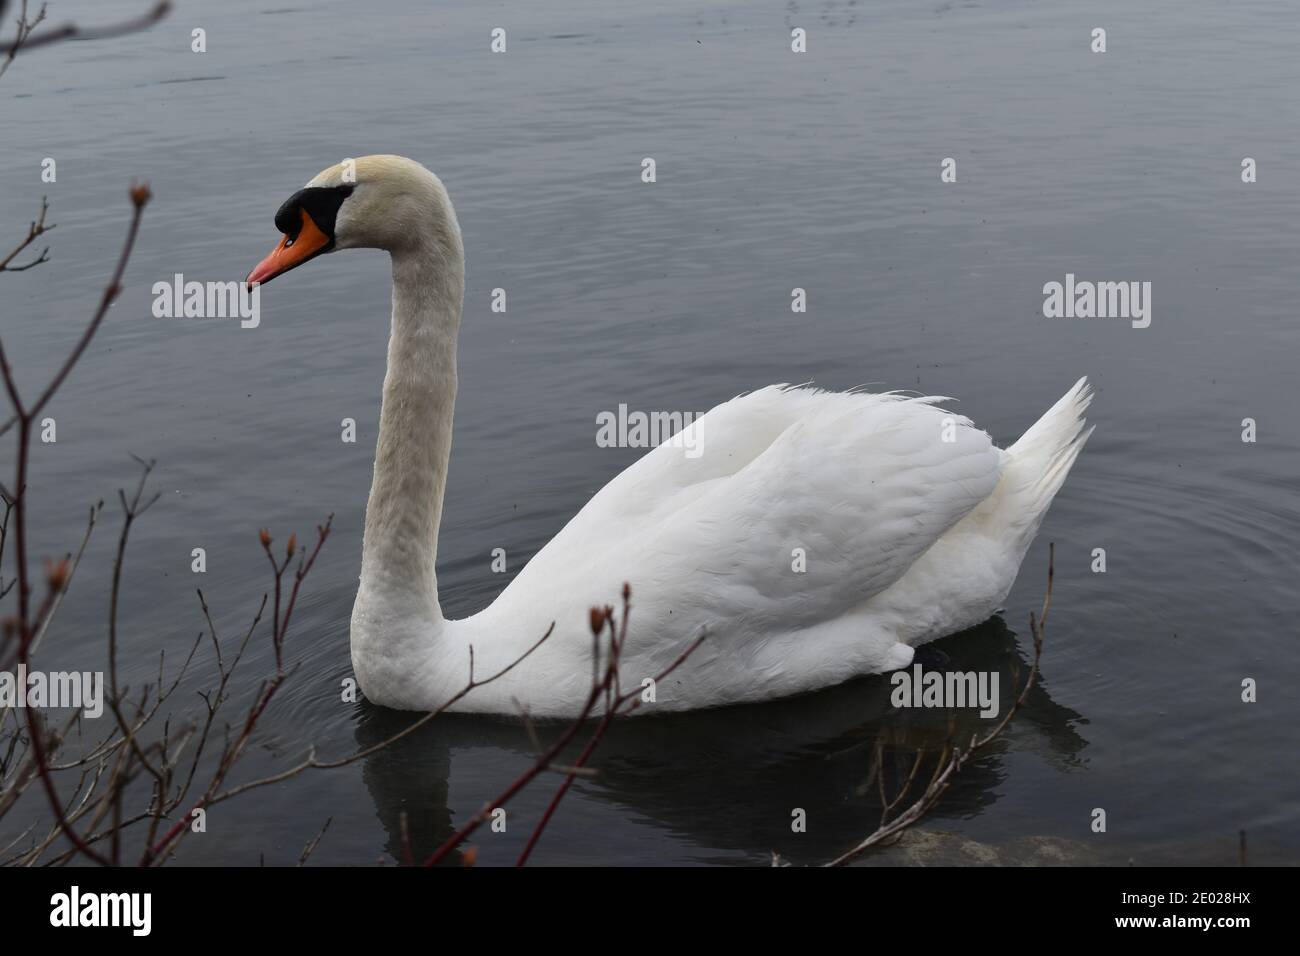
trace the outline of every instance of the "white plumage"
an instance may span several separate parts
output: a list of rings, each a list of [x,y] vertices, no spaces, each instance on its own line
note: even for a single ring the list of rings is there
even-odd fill
[[[576,713],[591,684],[591,639],[586,610],[616,601],[625,580],[632,586],[634,610],[621,669],[624,688],[662,671],[705,628],[710,637],[657,691],[654,711],[690,709],[782,697],[909,665],[916,645],[984,621],[1008,595],[1027,547],[1083,444],[1090,389],[1082,379],[1009,449],[1000,450],[966,419],[937,406],[943,399],[772,386],[727,401],[694,422],[688,442],[661,444],[608,483],[529,563],[490,607],[466,620],[446,621],[437,602],[434,566],[456,386],[455,347],[464,284],[459,227],[440,181],[421,166],[399,157],[368,157],[357,162],[357,188],[339,210],[336,245],[384,247],[393,255],[394,311],[377,453],[351,637],[354,668],[365,696],[386,706],[422,710],[438,707],[465,685],[472,643],[477,674],[485,676],[515,659],[554,622],[555,634],[509,675],[466,696],[456,710],[562,716]],[[342,166],[328,169],[309,184],[330,186],[340,181]]]
[[[655,710],[693,708],[782,697],[910,665],[914,646],[983,622],[1007,597],[1026,549],[1085,438],[1081,432],[1090,390],[1082,379],[1021,442],[1003,452],[965,419],[935,407],[936,399],[770,387],[720,405],[691,426],[705,453],[693,460],[668,443],[657,447],[609,483],[535,556],[491,607],[470,620],[446,624],[452,641],[473,640],[479,652],[491,647],[496,634],[515,634],[506,657],[554,618],[558,633],[538,653],[537,665],[509,675],[495,693],[466,703],[465,710],[504,711],[512,698],[528,700],[535,714],[563,714],[577,706],[589,684],[590,639],[583,627],[586,607],[614,599],[625,579],[633,584],[635,604],[623,673],[625,687],[662,670],[703,627],[709,638],[658,693]],[[515,620],[537,622],[520,635]]]

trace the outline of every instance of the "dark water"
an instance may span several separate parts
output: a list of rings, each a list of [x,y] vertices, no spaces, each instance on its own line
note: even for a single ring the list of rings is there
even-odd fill
[[[312,174],[343,157],[391,151],[421,159],[448,182],[465,232],[469,272],[455,441],[438,569],[445,612],[458,617],[483,608],[508,582],[489,565],[492,548],[506,548],[513,573],[603,484],[640,453],[595,446],[595,413],[612,408],[698,410],[773,380],[908,388],[960,397],[959,409],[1008,444],[1083,373],[1096,383],[1095,433],[1029,554],[1003,619],[943,644],[957,667],[1025,669],[1027,613],[1041,601],[1048,540],[1057,542],[1057,584],[1041,688],[995,752],[963,774],[926,826],[990,846],[1005,860],[1049,837],[1074,861],[1235,863],[1236,831],[1247,829],[1254,861],[1294,862],[1300,842],[1295,584],[1297,422],[1294,410],[1297,244],[1296,10],[1276,3],[654,3],[335,3],[186,5],[147,36],[66,46],[20,60],[0,83],[0,219],[15,236],[49,193],[53,263],[2,280],[4,340],[29,391],[49,375],[90,312],[126,224],[126,183],[147,178],[156,193],[121,302],[55,403],[58,443],[35,448],[35,554],[60,553],[79,537],[87,504],[103,496],[108,510],[44,657],[44,667],[101,667],[115,492],[137,474],[128,452],[156,458],[160,501],[137,527],[128,559],[123,670],[138,685],[187,648],[203,624],[193,588],[202,586],[227,634],[245,624],[267,581],[256,529],[304,535],[330,511],[337,527],[302,598],[289,644],[300,669],[272,708],[238,780],[285,766],[311,744],[333,757],[379,739],[411,718],[339,701],[384,364],[390,286],[382,255],[351,253],[316,262],[265,290],[258,330],[227,320],[155,320],[149,309],[155,280],[241,278],[274,242],[273,211]],[[945,718],[893,712],[880,678],[797,700],[618,726],[598,755],[601,777],[578,784],[538,850],[538,862],[735,864],[824,861],[872,828],[879,807],[867,777],[875,742],[934,744]],[[408,813],[416,851],[433,846],[531,761],[529,740],[516,721],[450,718],[377,757],[224,804],[180,856],[187,863],[287,863],[331,816],[317,862],[366,864],[396,859],[398,814]],[[1042,285],[1066,276],[1153,283],[1153,324],[1042,318]],[[478,839],[481,864],[511,862],[558,777],[515,803],[508,833]],[[97,3],[57,3],[52,18],[104,16]],[[245,664],[249,677],[272,666],[264,635]],[[508,54],[487,52],[493,26],[508,29]],[[788,52],[794,26],[809,30],[809,53]],[[792,287],[808,289],[809,313],[790,314]],[[1108,29],[1108,53],[1088,52],[1092,27]],[[658,160],[658,183],[638,182],[642,157]],[[508,314],[488,309],[495,286],[509,290]],[[1259,680],[1259,703],[1239,701],[1244,677]],[[939,162],[957,158],[958,183],[940,183]],[[339,442],[343,417],[357,419],[358,444]],[[208,53],[189,52],[192,28],[207,29]],[[1259,182],[1239,181],[1244,156],[1258,160]],[[790,833],[792,808],[808,811],[808,833]],[[207,574],[190,573],[193,547],[207,549]],[[1089,832],[1094,807],[1107,809],[1108,833]],[[58,183],[39,181],[45,156],[57,159]],[[1244,417],[1258,420],[1258,442],[1240,441]],[[1107,549],[1107,573],[1089,571],[1096,547]],[[937,859],[969,859],[942,843]],[[875,861],[912,862],[899,848]]]

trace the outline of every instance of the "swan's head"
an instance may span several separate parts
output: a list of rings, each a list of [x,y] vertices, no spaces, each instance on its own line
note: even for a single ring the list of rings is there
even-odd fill
[[[344,161],[322,171],[281,205],[273,221],[284,237],[275,249],[251,271],[246,281],[263,283],[325,253],[348,248],[377,248],[397,253],[422,247],[458,262],[462,254],[460,230],[444,186],[434,174],[415,161],[395,155],[374,155]]]

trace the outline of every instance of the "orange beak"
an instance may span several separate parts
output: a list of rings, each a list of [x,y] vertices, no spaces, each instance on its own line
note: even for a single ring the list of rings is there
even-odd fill
[[[332,241],[315,223],[305,209],[301,209],[301,227],[296,237],[285,236],[276,248],[251,271],[245,281],[249,284],[263,283],[300,265],[328,249]]]

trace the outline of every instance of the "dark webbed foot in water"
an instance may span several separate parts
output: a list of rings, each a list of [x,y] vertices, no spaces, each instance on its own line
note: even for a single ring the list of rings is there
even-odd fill
[[[951,661],[950,656],[932,645],[924,645],[915,649],[914,653],[913,664],[920,664],[924,669],[943,670]]]

